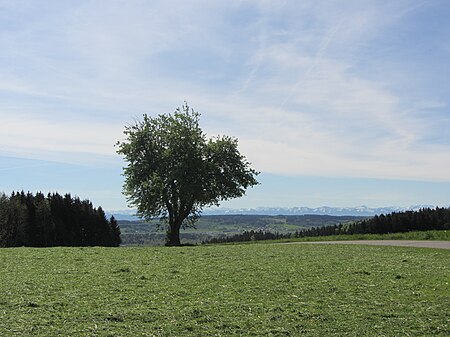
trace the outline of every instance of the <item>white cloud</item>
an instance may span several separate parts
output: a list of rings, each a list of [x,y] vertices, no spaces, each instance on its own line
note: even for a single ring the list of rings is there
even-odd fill
[[[0,125],[0,153],[4,155],[18,155],[32,158],[84,164],[101,162],[114,155],[114,145],[116,141],[120,139],[122,129],[120,125],[110,124],[106,122],[100,123],[87,123],[83,121],[77,122],[65,123],[20,116],[2,116],[2,122]]]
[[[95,155],[114,155],[112,144],[121,137],[123,125],[144,113],[170,112],[185,99],[203,114],[206,130],[211,134],[225,133],[239,137],[243,151],[260,171],[292,175],[301,174],[450,181],[450,175],[444,168],[450,166],[450,143],[423,143],[426,138],[450,122],[438,116],[434,111],[448,107],[448,101],[429,94],[417,97],[400,93],[402,85],[409,81],[420,82],[420,78],[405,79],[398,59],[376,58],[378,48],[381,36],[390,37],[401,21],[427,5],[414,6],[402,1],[386,5],[377,1],[353,2],[328,1],[314,4],[303,2],[188,2],[111,2],[105,7],[103,1],[88,1],[69,5],[43,6],[47,14],[30,2],[14,8],[5,3],[6,13],[21,23],[4,27],[0,36],[3,48],[0,52],[0,94],[3,98],[0,104],[0,142],[2,151],[26,153],[89,153]],[[22,16],[30,17],[24,22]]]

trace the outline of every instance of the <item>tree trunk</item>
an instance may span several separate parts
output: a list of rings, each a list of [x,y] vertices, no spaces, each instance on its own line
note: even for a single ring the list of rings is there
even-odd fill
[[[179,246],[181,245],[180,238],[180,230],[181,224],[178,224],[176,220],[174,223],[169,223],[169,226],[167,232],[166,241],[165,245],[168,246]]]

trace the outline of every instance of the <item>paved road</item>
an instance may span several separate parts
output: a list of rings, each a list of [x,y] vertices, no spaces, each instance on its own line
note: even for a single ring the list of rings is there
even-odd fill
[[[436,241],[428,240],[430,241],[418,240],[353,240],[351,241],[329,241],[307,242],[291,242],[285,244],[359,244],[370,245],[393,246],[417,247],[426,248],[431,248],[450,249],[450,241]]]

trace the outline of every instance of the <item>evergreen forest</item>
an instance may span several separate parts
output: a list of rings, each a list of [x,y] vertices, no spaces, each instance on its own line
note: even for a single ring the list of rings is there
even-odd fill
[[[415,231],[446,230],[450,230],[450,208],[437,208],[424,208],[418,211],[394,212],[386,215],[382,214],[370,218],[352,222],[319,227],[315,227],[299,230],[294,233],[273,233],[260,230],[256,231],[253,230],[230,236],[210,239],[202,243],[240,242],[266,240],[323,236],[362,234],[378,234],[401,233]]]
[[[73,197],[69,194],[61,195],[57,193],[50,193],[46,196],[40,192],[35,195],[31,193],[20,192],[13,192],[10,197],[4,194],[0,194],[0,247],[16,247],[20,246],[39,247],[64,246],[119,246],[121,242],[119,225],[113,216],[108,221],[101,207],[95,208],[89,200],[81,200],[77,197]]]

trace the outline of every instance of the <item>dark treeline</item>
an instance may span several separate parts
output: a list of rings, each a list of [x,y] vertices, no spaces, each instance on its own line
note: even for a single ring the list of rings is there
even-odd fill
[[[372,218],[350,223],[324,227],[320,228],[315,228],[297,233],[298,237],[309,236],[321,236],[347,234],[380,234],[397,233],[415,231],[440,230],[450,229],[450,208],[437,208],[433,209],[429,208],[424,208],[418,211],[414,211],[396,212],[385,215],[377,215]]]
[[[372,218],[349,223],[318,227],[314,227],[297,231],[294,233],[281,234],[262,231],[247,231],[241,234],[226,237],[214,238],[203,243],[211,243],[242,242],[256,240],[267,240],[293,238],[338,235],[367,234],[380,234],[397,233],[415,231],[440,230],[450,230],[450,208],[440,208],[438,207],[434,209],[426,208],[416,211],[395,212],[387,215],[377,215]]]
[[[120,230],[117,222],[113,217],[108,221],[101,207],[94,208],[91,202],[87,200],[81,201],[78,197],[74,198],[69,194],[62,196],[57,193],[48,194],[47,197],[41,193],[34,195],[30,192],[26,193],[22,192],[18,193],[12,193],[9,197],[4,194],[0,194],[0,247],[13,247],[22,246],[39,247],[62,246],[117,246],[121,243]]]
[[[295,237],[295,233],[273,233],[269,231],[257,230],[258,231],[251,230],[249,231],[245,231],[242,233],[229,236],[218,237],[203,241],[202,244],[217,243],[244,242],[251,241],[273,240],[280,239],[284,239],[288,238]]]

